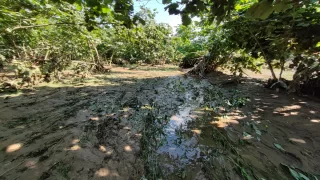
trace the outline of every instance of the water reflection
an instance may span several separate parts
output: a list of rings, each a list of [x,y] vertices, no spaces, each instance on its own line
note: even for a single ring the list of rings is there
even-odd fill
[[[184,103],[178,107],[178,112],[170,117],[170,119],[165,129],[165,144],[159,147],[157,151],[160,155],[162,159],[164,166],[168,168],[172,171],[176,168],[173,167],[183,167],[195,163],[197,159],[201,158],[201,144],[199,144],[200,138],[201,129],[189,129],[188,122],[191,122],[194,118],[192,117],[198,117],[192,113],[204,102],[203,89],[210,85],[206,82],[202,81],[200,83],[190,82],[194,80],[188,81],[181,81],[186,82],[192,83],[193,88],[184,88],[189,90],[185,92],[184,99]],[[182,87],[188,87],[188,84],[183,84]],[[184,133],[186,132],[192,132],[190,133]],[[172,85],[168,87],[173,87]]]

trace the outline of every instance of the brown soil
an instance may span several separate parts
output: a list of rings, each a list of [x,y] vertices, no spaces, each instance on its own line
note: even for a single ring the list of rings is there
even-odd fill
[[[164,100],[161,105],[173,108],[177,107],[174,93],[162,86],[168,76],[174,76],[184,74],[178,70],[160,71],[153,67],[143,69],[113,68],[109,74],[95,75],[83,82],[63,84],[40,84],[32,90],[26,90],[20,93],[11,95],[1,94],[0,99],[0,179],[126,179],[140,179],[147,173],[145,163],[142,157],[141,142],[143,124],[139,120],[143,110],[135,108],[148,103],[148,96]],[[250,97],[251,101],[242,108],[229,112],[227,117],[213,121],[214,126],[221,128],[221,132],[236,144],[240,141],[246,145],[237,147],[244,162],[243,167],[251,167],[250,171],[258,177],[268,177],[268,179],[290,179],[290,174],[285,174],[282,164],[293,166],[304,172],[316,175],[320,172],[320,157],[319,153],[320,145],[320,103],[313,99],[306,97],[299,97],[266,89],[254,80],[244,80],[242,84],[234,85],[237,81],[232,81],[223,85],[225,89],[234,89],[241,90],[244,96]],[[190,171],[178,176],[183,179],[213,179],[202,166],[193,166]],[[233,77],[222,75],[214,75],[206,79],[214,84],[225,82]],[[236,169],[218,160],[217,164],[230,169]],[[192,136],[200,137],[198,129],[192,129]],[[233,179],[246,179],[238,173]],[[276,149],[275,144],[281,145],[284,150]],[[175,110],[168,109],[169,114],[174,115]],[[244,132],[251,135],[251,139],[244,136]],[[170,93],[161,95],[161,91]],[[154,88],[161,86],[163,90]],[[256,134],[258,129],[262,135]],[[179,88],[182,83],[179,78]]]
[[[138,89],[143,87],[145,80],[181,74],[180,71],[161,72],[157,71],[134,71],[123,68],[114,68],[110,74],[92,76],[85,82],[74,84],[41,84],[32,90],[26,90],[21,93],[9,95],[3,93],[0,99],[0,163],[0,179],[107,179],[138,179],[144,175],[143,163],[139,157],[140,134],[136,132],[126,120],[130,117],[130,112],[121,111],[121,104],[129,100]]]
[[[298,171],[308,174],[313,174],[310,179],[315,179],[315,176],[320,176],[320,130],[320,101],[312,97],[291,95],[286,93],[264,88],[254,79],[243,79],[241,84],[234,83],[229,86],[225,86],[225,88],[236,89],[244,93],[243,95],[250,97],[251,102],[242,108],[233,111],[227,114],[226,118],[222,118],[214,122],[218,128],[222,128],[230,139],[237,143],[239,139],[246,139],[244,132],[251,135],[247,142],[246,146],[241,148],[240,155],[246,162],[250,169],[256,177],[268,177],[268,179],[287,179],[292,176],[285,165],[290,166]],[[220,82],[230,81],[233,77],[222,74],[218,74],[209,75],[208,80],[213,84]],[[277,144],[281,146],[283,150],[276,148]],[[257,78],[261,78],[260,74]]]

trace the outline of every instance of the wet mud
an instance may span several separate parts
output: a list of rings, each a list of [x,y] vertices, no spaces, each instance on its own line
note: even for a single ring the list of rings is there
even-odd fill
[[[40,85],[33,90],[16,94],[0,94],[0,162],[0,179],[165,179],[294,179],[295,175],[312,179],[319,178],[320,166],[319,146],[320,104],[311,99],[283,94],[264,89],[258,84],[249,80],[245,81],[241,84],[227,87],[218,85],[214,76],[203,80],[192,77],[184,76],[182,72],[174,70],[167,71],[145,70],[131,70],[123,68],[114,68],[109,74],[95,75],[81,82],[58,85]]]

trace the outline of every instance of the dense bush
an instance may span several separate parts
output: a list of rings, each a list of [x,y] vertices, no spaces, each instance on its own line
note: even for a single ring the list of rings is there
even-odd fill
[[[182,61],[181,67],[192,67],[203,58],[205,71],[211,71],[220,68],[229,70],[236,75],[243,75],[244,70],[247,69],[258,72],[263,63],[268,67],[274,80],[280,80],[288,62],[292,61],[291,67],[296,71],[290,86],[290,91],[298,91],[302,85],[318,82],[319,78],[320,22],[320,6],[318,1],[294,1],[290,0],[276,1],[263,0],[257,1],[222,0],[218,2],[200,0],[175,2],[169,1],[162,1],[170,14],[180,14],[184,25],[179,26],[176,34],[172,36],[172,28],[166,24],[155,23],[155,12],[145,8],[134,14],[132,1],[126,0],[114,0],[110,1],[98,0],[63,0],[59,1],[53,0],[42,1],[38,0],[29,1],[19,0],[1,0],[0,5],[0,69],[4,69],[15,61],[30,63],[34,66],[40,66],[41,72],[47,76],[56,75],[71,65],[73,61],[81,61],[85,69],[103,71],[104,64],[113,62],[118,64],[133,63],[148,63],[152,64],[175,63]],[[193,16],[198,16],[201,21],[197,22],[190,21]],[[275,75],[274,68],[281,68],[280,75]]]
[[[124,26],[125,21],[119,21],[112,13],[102,19],[93,22],[91,17],[88,18],[89,14],[84,13],[83,9],[88,9],[85,4],[72,4],[63,1],[59,3],[48,1],[48,3],[42,3],[42,1],[13,1],[5,0],[0,2],[0,36],[0,68],[4,68],[5,64],[10,65],[12,61],[29,62],[35,66],[39,66],[43,74],[49,76],[58,74],[58,72],[70,67],[72,61],[83,61],[87,70],[94,70],[103,71],[103,65],[112,62],[121,64],[126,63],[139,63],[162,64],[176,61],[181,57],[175,48],[175,43],[173,38],[171,37],[172,31],[168,24],[157,24],[154,19],[156,13],[144,8],[133,17],[139,20],[129,26],[131,27]]]

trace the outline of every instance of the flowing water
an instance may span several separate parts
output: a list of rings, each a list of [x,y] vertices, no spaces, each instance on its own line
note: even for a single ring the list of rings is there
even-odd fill
[[[203,109],[209,102],[206,94],[208,90],[214,91],[218,90],[206,81],[201,81],[191,78],[186,78],[179,76],[167,78],[164,83],[168,87],[158,89],[160,95],[155,98],[155,102],[165,102],[165,104],[158,104],[158,108],[159,110],[157,116],[161,114],[162,116],[165,114],[164,124],[159,124],[161,130],[163,135],[161,138],[161,143],[155,147],[156,158],[161,172],[161,176],[173,178],[182,178],[187,177],[192,180],[196,177],[201,177],[201,162],[205,157],[204,151],[213,141],[211,132],[213,125],[208,123],[208,119],[210,120],[212,113],[205,112]]]

